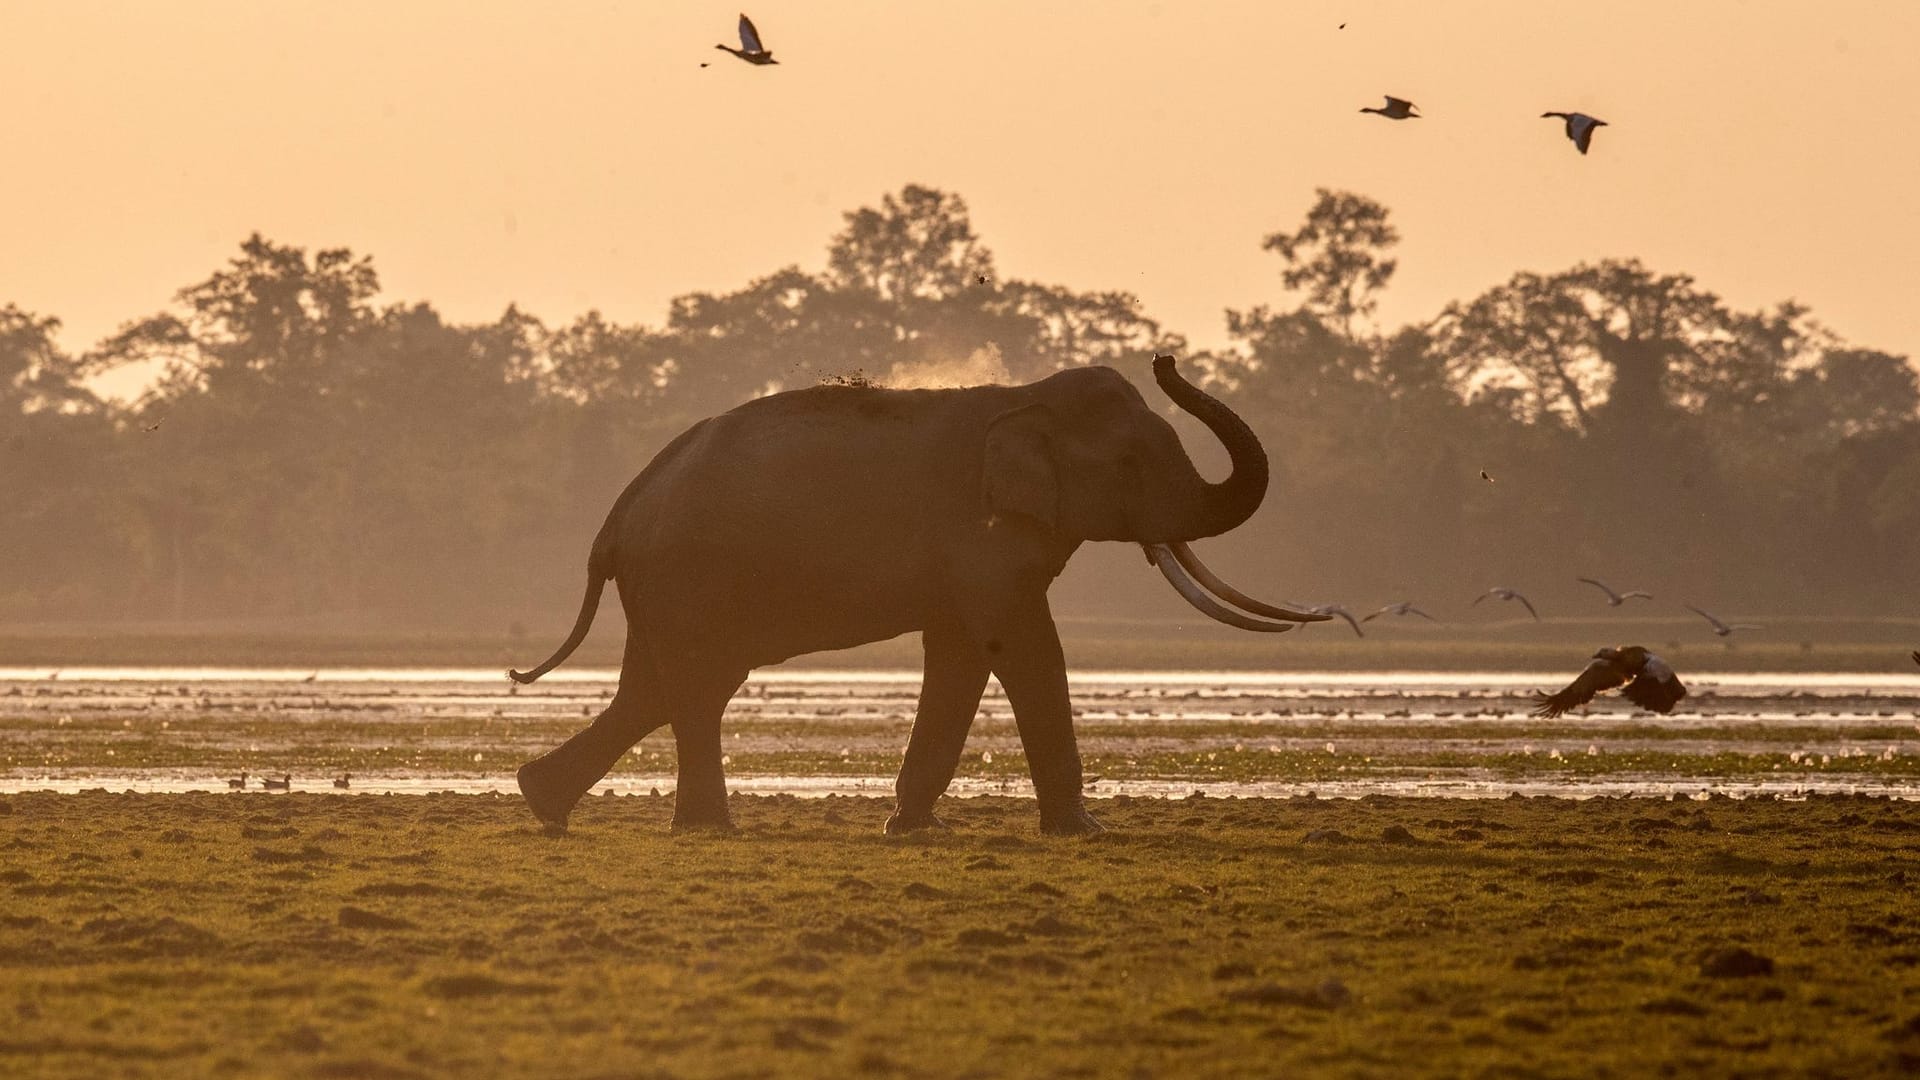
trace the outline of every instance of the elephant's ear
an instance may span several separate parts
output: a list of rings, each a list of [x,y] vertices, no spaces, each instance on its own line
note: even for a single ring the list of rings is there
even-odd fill
[[[1055,419],[1048,407],[1037,403],[1011,410],[996,417],[987,430],[983,459],[983,491],[990,518],[1014,514],[1029,517],[1051,528],[1058,520],[1059,485],[1052,442]]]

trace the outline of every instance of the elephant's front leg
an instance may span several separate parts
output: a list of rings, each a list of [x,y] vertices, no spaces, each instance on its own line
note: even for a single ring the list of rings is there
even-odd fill
[[[993,674],[998,677],[1012,707],[1040,806],[1042,832],[1058,835],[1089,835],[1105,831],[1103,826],[1084,809],[1082,792],[1083,776],[1072,720],[1064,656],[1044,593],[1009,606],[992,624],[982,640]]]
[[[931,809],[950,784],[990,673],[988,658],[980,643],[957,624],[939,624],[923,630],[924,673],[917,714],[896,785],[896,809],[884,825],[890,836],[942,825]]]

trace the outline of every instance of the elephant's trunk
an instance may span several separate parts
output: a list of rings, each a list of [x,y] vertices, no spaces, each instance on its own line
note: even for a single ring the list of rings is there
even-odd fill
[[[1255,433],[1230,409],[1183,378],[1175,369],[1175,359],[1169,355],[1155,355],[1152,365],[1158,385],[1179,407],[1202,421],[1227,448],[1233,469],[1228,477],[1217,483],[1201,483],[1188,506],[1174,509],[1177,535],[1163,538],[1169,540],[1191,540],[1225,533],[1247,520],[1261,506],[1269,480],[1268,459]]]

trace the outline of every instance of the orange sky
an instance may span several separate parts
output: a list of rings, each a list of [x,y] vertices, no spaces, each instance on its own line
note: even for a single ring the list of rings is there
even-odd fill
[[[220,266],[250,231],[309,248],[344,245],[374,256],[390,299],[426,299],[457,320],[489,319],[511,301],[553,322],[595,307],[620,321],[659,323],[673,294],[727,289],[790,262],[817,269],[842,213],[914,180],[963,194],[1004,275],[1138,293],[1148,311],[1202,344],[1223,341],[1222,307],[1285,301],[1262,235],[1297,224],[1318,185],[1361,191],[1389,205],[1405,239],[1382,321],[1420,319],[1521,269],[1556,270],[1586,259],[1637,254],[1659,270],[1689,272],[1743,308],[1795,297],[1851,341],[1920,356],[1920,200],[1920,6],[1882,3],[1551,3],[1493,0],[1468,5],[1362,2],[845,3],[754,0],[751,12],[782,65],[754,69],[710,48],[732,38],[736,8],[684,3],[357,2],[13,3],[0,4],[0,88],[10,153],[0,176],[0,300],[66,320],[68,346],[80,349]],[[1586,110],[1610,121],[1584,160],[1540,111]],[[1429,119],[1396,123],[1356,113],[1387,91],[1414,99]]]

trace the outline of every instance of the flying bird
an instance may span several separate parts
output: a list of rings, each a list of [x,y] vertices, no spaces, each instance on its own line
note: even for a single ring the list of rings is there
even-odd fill
[[[1401,120],[1409,118],[1423,118],[1415,110],[1415,106],[1409,101],[1386,94],[1384,107],[1363,107],[1359,111],[1363,113],[1374,113],[1393,120]]]
[[[1482,480],[1490,484],[1495,483],[1495,479],[1484,469],[1480,471],[1479,475]]]
[[[1438,620],[1413,606],[1411,602],[1398,602],[1386,605],[1372,613],[1362,617],[1361,622],[1369,621],[1382,615],[1390,614],[1399,616],[1416,615],[1437,622]]]
[[[1601,126],[1608,126],[1606,122],[1583,113],[1551,112],[1542,113],[1541,118],[1559,118],[1565,121],[1565,132],[1568,138],[1573,141],[1581,154],[1585,155],[1588,151],[1595,129]]]
[[[773,57],[772,53],[764,48],[757,30],[746,14],[742,13],[739,19],[738,31],[742,47],[736,49],[724,44],[716,44],[714,48],[726,51],[747,62],[757,65],[769,65],[779,63]]]
[[[1513,589],[1495,586],[1489,589],[1474,600],[1470,606],[1476,606],[1482,601],[1491,597],[1507,601],[1519,601],[1529,612],[1536,622],[1540,620],[1536,610],[1527,598]]]
[[[1920,665],[1920,650],[1916,650],[1912,653],[1912,657],[1917,665]]]
[[[1347,621],[1357,636],[1364,637],[1364,633],[1360,628],[1359,623],[1349,609],[1339,604],[1303,605],[1302,610],[1315,614],[1324,615],[1335,615]]]
[[[1711,614],[1690,604],[1684,606],[1703,617],[1711,624],[1713,631],[1717,636],[1725,638],[1731,635],[1735,630],[1757,630],[1764,627],[1753,624],[1728,624]]]
[[[1622,593],[1618,593],[1599,580],[1586,577],[1577,577],[1577,581],[1589,584],[1601,590],[1605,595],[1610,607],[1620,607],[1627,599],[1652,599],[1652,594],[1639,590],[1633,590]]]
[[[1687,690],[1667,663],[1641,646],[1603,647],[1595,653],[1592,661],[1573,683],[1552,695],[1536,693],[1535,717],[1553,718],[1586,704],[1598,693],[1625,684],[1624,695],[1637,706],[1666,715],[1687,694]]]
[[[159,430],[164,422],[164,417],[150,425],[143,425],[143,431],[149,433]]]

